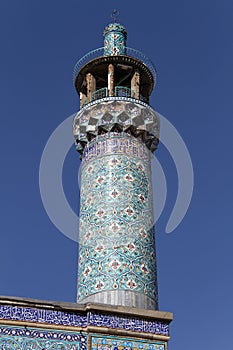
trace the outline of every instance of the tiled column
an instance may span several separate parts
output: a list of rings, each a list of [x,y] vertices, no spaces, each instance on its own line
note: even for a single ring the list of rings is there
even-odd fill
[[[128,136],[126,133],[118,134],[111,132],[102,136],[98,136],[95,140],[87,144],[82,158],[80,223],[79,236],[80,234],[78,285],[78,302],[96,302],[117,305],[134,306],[139,308],[152,309],[157,309],[157,283],[153,220],[151,170],[150,162],[151,158],[151,153],[143,143],[132,136]]]

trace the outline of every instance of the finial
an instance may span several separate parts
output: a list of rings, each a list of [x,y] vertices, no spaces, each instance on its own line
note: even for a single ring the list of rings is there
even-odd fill
[[[114,9],[111,14],[111,18],[115,19],[114,20],[114,23],[116,23],[116,19],[117,19],[120,13],[119,10]]]

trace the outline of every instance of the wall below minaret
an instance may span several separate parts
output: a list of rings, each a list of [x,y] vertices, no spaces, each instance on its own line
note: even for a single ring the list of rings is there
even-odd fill
[[[169,330],[169,324],[172,319],[172,314],[168,312],[154,311],[147,311],[134,308],[112,307],[99,304],[90,304],[82,305],[74,303],[52,302],[38,300],[0,296],[0,349],[15,349],[20,350],[31,349],[44,350],[42,349],[85,350],[120,350],[124,349],[143,350],[167,350],[167,343],[170,339]]]
[[[83,156],[81,174],[81,192],[80,215],[79,242],[78,303],[94,302],[148,309],[157,309],[157,281],[153,219],[152,187],[151,178],[151,153],[141,141],[125,133],[116,133],[112,132],[98,137],[86,146]]]

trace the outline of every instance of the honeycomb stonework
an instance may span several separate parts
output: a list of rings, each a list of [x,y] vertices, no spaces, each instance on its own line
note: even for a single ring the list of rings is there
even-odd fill
[[[152,152],[157,148],[159,136],[159,119],[155,111],[145,103],[128,98],[116,98],[112,97],[98,100],[81,109],[76,115],[74,119],[73,130],[75,139],[78,146],[78,150],[82,153],[85,146],[89,140],[95,137],[99,134],[109,132],[113,130],[127,132],[138,138],[143,139],[145,144]]]

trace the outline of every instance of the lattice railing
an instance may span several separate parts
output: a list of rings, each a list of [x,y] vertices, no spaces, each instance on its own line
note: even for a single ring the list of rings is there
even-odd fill
[[[134,91],[129,88],[122,86],[116,86],[114,89],[114,97],[122,97],[135,98],[135,95]],[[108,97],[108,88],[106,87],[99,89],[92,93],[91,96],[91,101],[89,102],[94,101],[103,98]],[[148,103],[148,98],[147,100],[144,96],[140,94],[139,100],[143,101],[147,103]],[[82,105],[83,106],[84,106],[89,103],[88,99],[86,98]]]
[[[122,86],[116,86],[114,90],[114,96],[117,97],[134,97],[133,91],[129,88]]]
[[[92,101],[103,98],[108,96],[108,90],[106,86],[105,88],[103,88],[99,89],[92,93],[91,97],[91,101]]]

